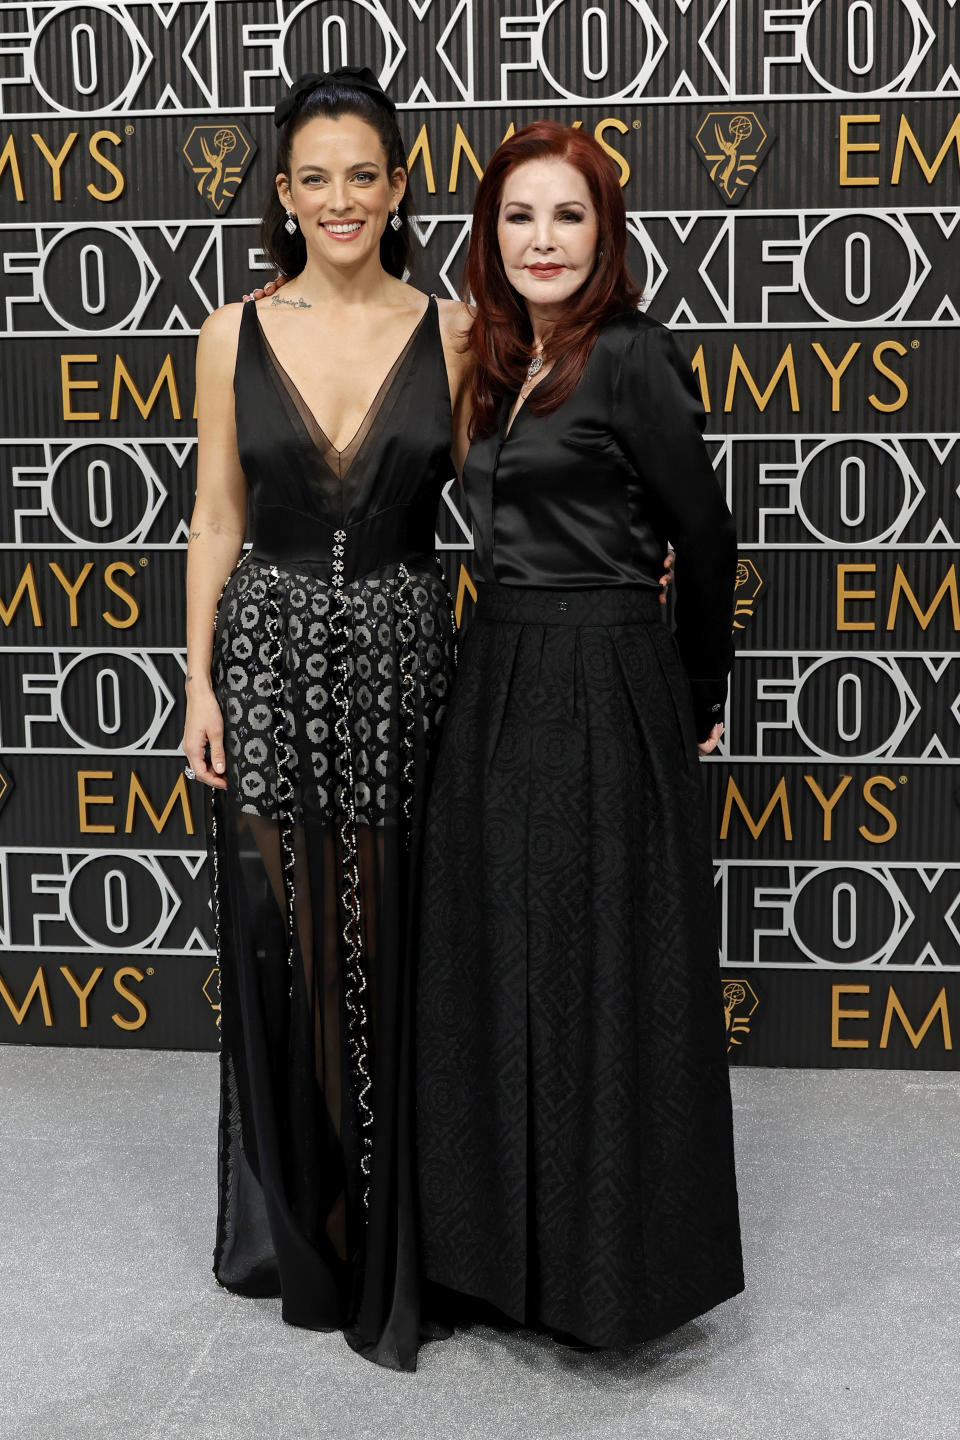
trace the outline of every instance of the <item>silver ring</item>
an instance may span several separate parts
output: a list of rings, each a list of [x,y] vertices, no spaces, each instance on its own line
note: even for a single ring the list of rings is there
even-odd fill
[[[189,766],[184,766],[184,773],[187,779],[192,781],[196,779],[196,774],[193,768]]]

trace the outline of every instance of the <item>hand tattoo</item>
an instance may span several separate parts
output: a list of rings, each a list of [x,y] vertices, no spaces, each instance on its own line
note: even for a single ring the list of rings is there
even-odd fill
[[[298,297],[291,299],[280,295],[274,294],[270,299],[271,306],[287,306],[291,308],[313,308],[311,303],[302,297]]]

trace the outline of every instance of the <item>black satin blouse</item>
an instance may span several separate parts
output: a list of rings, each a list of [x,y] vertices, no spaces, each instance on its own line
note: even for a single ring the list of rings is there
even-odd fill
[[[704,412],[695,377],[668,330],[637,310],[613,318],[602,328],[577,388],[560,408],[540,418],[522,405],[506,435],[507,420],[516,396],[504,396],[496,432],[471,444],[462,483],[473,516],[477,578],[509,585],[555,588],[630,586],[658,588],[668,541],[676,548],[676,641],[693,689],[699,739],[720,716],[733,654],[731,630],[736,559],[736,531],[703,442]]]

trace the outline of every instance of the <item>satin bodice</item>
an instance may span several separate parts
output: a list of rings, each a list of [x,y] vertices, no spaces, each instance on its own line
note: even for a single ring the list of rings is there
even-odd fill
[[[434,554],[436,515],[442,488],[451,475],[450,399],[435,297],[430,297],[425,313],[384,380],[354,438],[339,452],[330,442],[271,347],[260,325],[255,302],[245,304],[240,327],[234,387],[238,449],[250,493],[253,556],[276,563],[303,563],[328,570],[339,531],[344,533],[343,578],[348,581],[394,563]]]
[[[541,417],[522,405],[507,432],[507,420],[516,396],[504,396],[495,433],[473,442],[464,468],[463,485],[473,518],[478,578],[509,585],[554,588],[622,586],[658,587],[668,542],[676,549],[676,636],[690,679],[706,683],[714,705],[732,661],[731,616],[736,557],[735,529],[703,441],[704,411],[692,371],[666,328],[635,310],[611,319],[600,332],[578,386],[561,407]]]

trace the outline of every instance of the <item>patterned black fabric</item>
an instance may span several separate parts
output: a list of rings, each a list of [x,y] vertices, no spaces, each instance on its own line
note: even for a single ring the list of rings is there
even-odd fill
[[[449,471],[450,405],[436,306],[433,299],[346,450],[334,450],[272,350],[252,304],[243,312],[235,378],[239,449],[253,504],[254,545],[223,588],[214,643],[213,680],[224,719],[228,788],[214,797],[211,843],[221,980],[222,1065],[218,1227],[213,1269],[222,1286],[246,1295],[280,1295],[285,1320],[311,1329],[343,1328],[355,1349],[386,1367],[414,1369],[421,1330],[412,1127],[413,960],[425,792],[453,670],[453,624],[449,596],[433,555],[435,511]]]
[[[682,1323],[743,1288],[729,1094],[705,803],[696,755],[689,685],[654,593],[625,589],[548,591],[486,584],[467,635],[430,797],[418,1003],[418,1157],[425,1268],[430,1281],[492,1304],[509,1317],[604,1346],[629,1344]]]
[[[270,605],[280,604],[285,618],[285,635],[280,665],[284,675],[284,717],[295,819],[306,815],[331,826],[344,807],[344,754],[335,743],[334,660],[332,639],[335,609],[331,585],[309,574],[286,569],[274,579],[267,564],[249,558],[238,570],[221,604],[216,654],[231,770],[236,779],[240,809],[247,814],[274,816],[276,809],[276,771],[269,669],[262,655]],[[385,571],[344,587],[351,644],[343,658],[352,714],[350,758],[355,818],[361,825],[383,825],[398,808],[401,783],[401,750],[393,735],[400,691],[397,661],[397,614],[408,614],[422,692],[418,697],[419,724],[431,732],[437,730],[448,695],[449,603],[445,583],[436,575],[398,576]],[[301,775],[300,753],[309,761]]]

